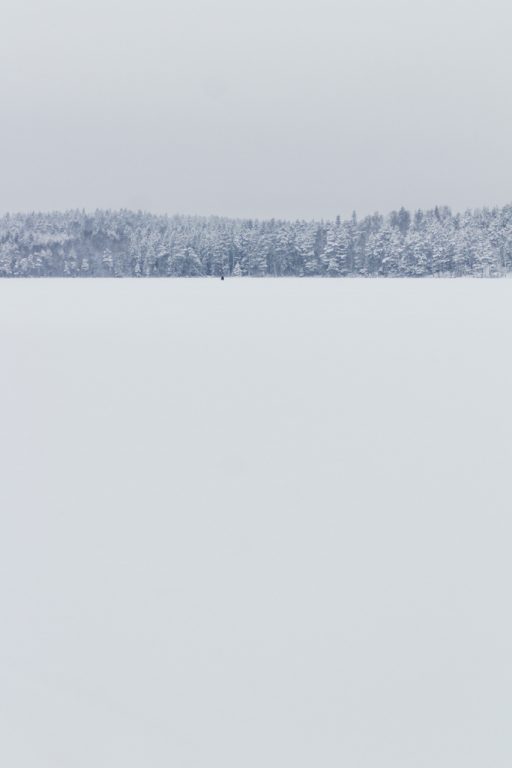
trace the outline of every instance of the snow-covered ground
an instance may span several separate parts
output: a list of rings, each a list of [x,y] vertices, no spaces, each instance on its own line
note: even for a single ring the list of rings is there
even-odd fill
[[[0,608],[0,764],[10,768],[314,768],[509,767],[512,763],[511,701],[512,465],[512,283],[506,281],[232,280],[54,280],[0,281]]]

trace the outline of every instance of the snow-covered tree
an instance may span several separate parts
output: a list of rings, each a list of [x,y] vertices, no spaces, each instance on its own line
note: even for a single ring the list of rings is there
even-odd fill
[[[512,272],[512,205],[501,208],[476,210],[454,215],[445,207],[411,213],[402,208],[385,217],[377,213],[359,220],[355,215],[345,221],[338,217],[333,221],[233,220],[219,217],[159,216],[137,211],[73,211],[48,213],[8,214],[0,218],[0,276],[130,276],[134,277],[239,274],[246,276],[282,275],[343,277],[347,275],[420,277],[453,275],[498,276]]]

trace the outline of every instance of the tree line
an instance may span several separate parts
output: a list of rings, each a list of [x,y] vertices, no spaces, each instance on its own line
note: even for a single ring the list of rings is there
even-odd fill
[[[332,221],[230,219],[221,217],[163,216],[144,212],[99,210],[93,213],[75,210],[63,212],[7,214],[0,218],[0,276],[109,277],[261,276],[394,277],[461,276],[489,277],[502,276],[512,271],[512,204],[501,208],[472,210],[454,214],[447,206],[412,213],[403,208],[386,216],[377,213],[360,219],[354,214],[344,221],[339,217]]]

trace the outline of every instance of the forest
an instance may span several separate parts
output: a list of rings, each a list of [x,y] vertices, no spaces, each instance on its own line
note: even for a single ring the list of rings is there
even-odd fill
[[[377,213],[359,219],[355,213],[348,219],[337,218],[331,221],[237,219],[178,215],[170,216],[124,210],[98,210],[93,213],[75,210],[63,212],[6,214],[0,218],[0,277],[158,277],[237,276],[414,277],[451,276],[500,277],[512,272],[512,205],[499,208],[471,210],[455,214],[446,206],[412,212],[402,208],[386,216]]]

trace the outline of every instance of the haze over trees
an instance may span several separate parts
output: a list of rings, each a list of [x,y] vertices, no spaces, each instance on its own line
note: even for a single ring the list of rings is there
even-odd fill
[[[144,212],[99,210],[93,213],[78,210],[46,213],[7,214],[0,218],[0,276],[132,277],[239,276],[411,277],[454,276],[497,277],[512,272],[512,204],[501,208],[483,209],[454,214],[447,206],[411,213],[403,208],[384,217],[377,213],[359,220],[355,214],[348,220],[322,221],[247,220],[213,217],[156,215]]]

